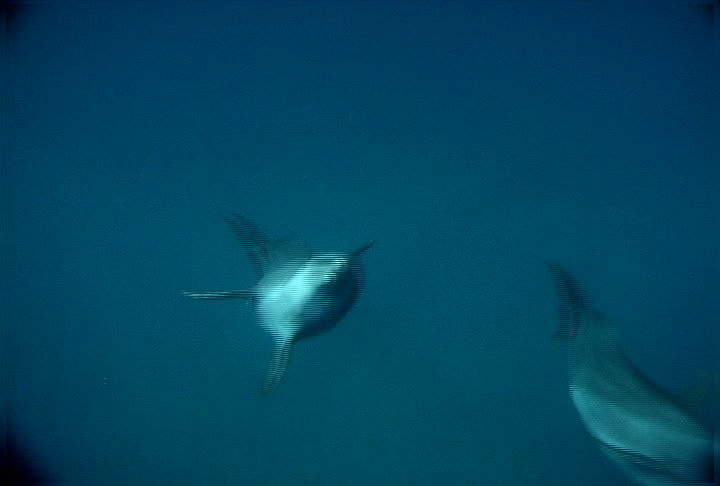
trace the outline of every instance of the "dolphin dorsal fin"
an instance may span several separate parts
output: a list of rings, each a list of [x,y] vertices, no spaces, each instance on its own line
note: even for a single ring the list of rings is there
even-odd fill
[[[303,242],[295,240],[272,240],[262,247],[257,248],[262,264],[262,268],[264,273],[268,272],[288,264],[305,261],[311,258],[313,254],[312,250]]]
[[[238,241],[245,250],[257,278],[262,278],[266,273],[287,263],[306,260],[312,256],[312,251],[305,243],[294,240],[272,240],[253,222],[240,213],[233,213],[229,215],[220,216],[228,225]]]
[[[588,315],[591,311],[588,306],[586,298],[582,289],[574,277],[564,267],[552,262],[545,262],[550,271],[555,284],[557,294],[560,302],[559,311],[559,325],[554,335],[554,338],[572,341],[584,316]]]

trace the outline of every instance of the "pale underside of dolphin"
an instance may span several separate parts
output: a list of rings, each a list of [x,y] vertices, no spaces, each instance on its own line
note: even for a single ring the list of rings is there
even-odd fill
[[[720,484],[717,470],[718,454],[717,430],[681,399],[663,390],[643,374],[627,358],[620,347],[614,327],[608,319],[590,306],[575,279],[563,268],[555,264],[548,264],[554,279],[560,302],[560,326],[557,336],[568,340],[570,396],[587,430],[603,452],[630,478],[638,484],[653,486]],[[718,407],[715,396],[710,406]],[[716,381],[708,390],[718,388]]]
[[[235,213],[229,216],[222,216],[244,249],[258,279],[257,284],[251,289],[210,292],[183,292],[186,296],[201,300],[249,299],[258,316],[261,327],[272,336],[275,346],[273,356],[262,389],[265,394],[276,389],[286,371],[293,346],[297,341],[323,333],[335,326],[350,309],[364,286],[364,273],[358,257],[375,242],[370,241],[350,253],[314,253],[305,243],[294,240],[272,240],[243,215]]]

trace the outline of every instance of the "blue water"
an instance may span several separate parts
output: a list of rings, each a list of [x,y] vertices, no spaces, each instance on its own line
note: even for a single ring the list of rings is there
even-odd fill
[[[2,295],[8,427],[35,474],[70,485],[183,484],[367,485],[628,485],[586,435],[568,397],[564,343],[551,338],[557,323],[557,300],[544,260],[558,261],[576,274],[594,303],[615,321],[629,357],[667,390],[682,392],[701,371],[720,369],[720,257],[720,178],[711,7],[688,3],[406,2],[88,2],[31,4],[9,11],[5,49]],[[246,288],[255,283],[251,267],[218,215],[241,210],[274,236],[301,238],[319,250],[350,251],[373,237],[378,243],[364,255],[368,285],[354,308],[335,330],[299,344],[281,387],[267,398],[256,394],[271,354],[271,341],[242,302],[199,302],[184,298],[180,291]]]

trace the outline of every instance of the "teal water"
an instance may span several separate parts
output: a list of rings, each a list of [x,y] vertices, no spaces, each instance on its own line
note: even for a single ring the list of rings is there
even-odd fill
[[[71,485],[180,484],[354,484],[628,485],[588,438],[568,398],[564,345],[554,339],[558,305],[544,260],[558,261],[575,273],[596,305],[615,321],[628,354],[640,368],[670,391],[683,391],[699,372],[720,369],[720,280],[718,112],[714,93],[712,7],[694,3],[402,2],[91,2],[23,4],[6,11],[4,113],[2,311],[8,427],[34,474]],[[319,250],[351,250],[374,237],[378,243],[364,255],[368,287],[338,328],[298,345],[283,384],[268,398],[256,393],[271,354],[271,342],[243,302],[197,302],[184,298],[180,291],[243,288],[255,283],[251,266],[218,215],[241,210],[274,236],[301,238]]]

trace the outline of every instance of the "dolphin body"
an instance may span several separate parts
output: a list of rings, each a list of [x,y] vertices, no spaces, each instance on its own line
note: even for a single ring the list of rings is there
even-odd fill
[[[269,393],[277,388],[287,368],[294,343],[322,333],[334,327],[354,304],[364,285],[364,275],[359,256],[373,244],[373,239],[350,253],[315,253],[303,242],[292,240],[271,240],[256,225],[241,214],[221,217],[228,224],[245,251],[259,280],[253,289],[215,292],[182,292],[192,299],[215,300],[240,298],[249,299],[258,316],[261,326],[272,336],[275,345],[274,352],[267,375],[262,388],[263,393]]]
[[[680,399],[664,391],[639,371],[627,358],[620,347],[613,325],[601,314],[590,307],[575,279],[563,268],[555,264],[548,264],[554,280],[560,302],[560,326],[557,336],[567,339],[569,347],[569,385],[571,398],[586,428],[601,450],[632,480],[638,484],[650,486],[663,486],[719,484],[717,431],[702,420],[699,415]]]

